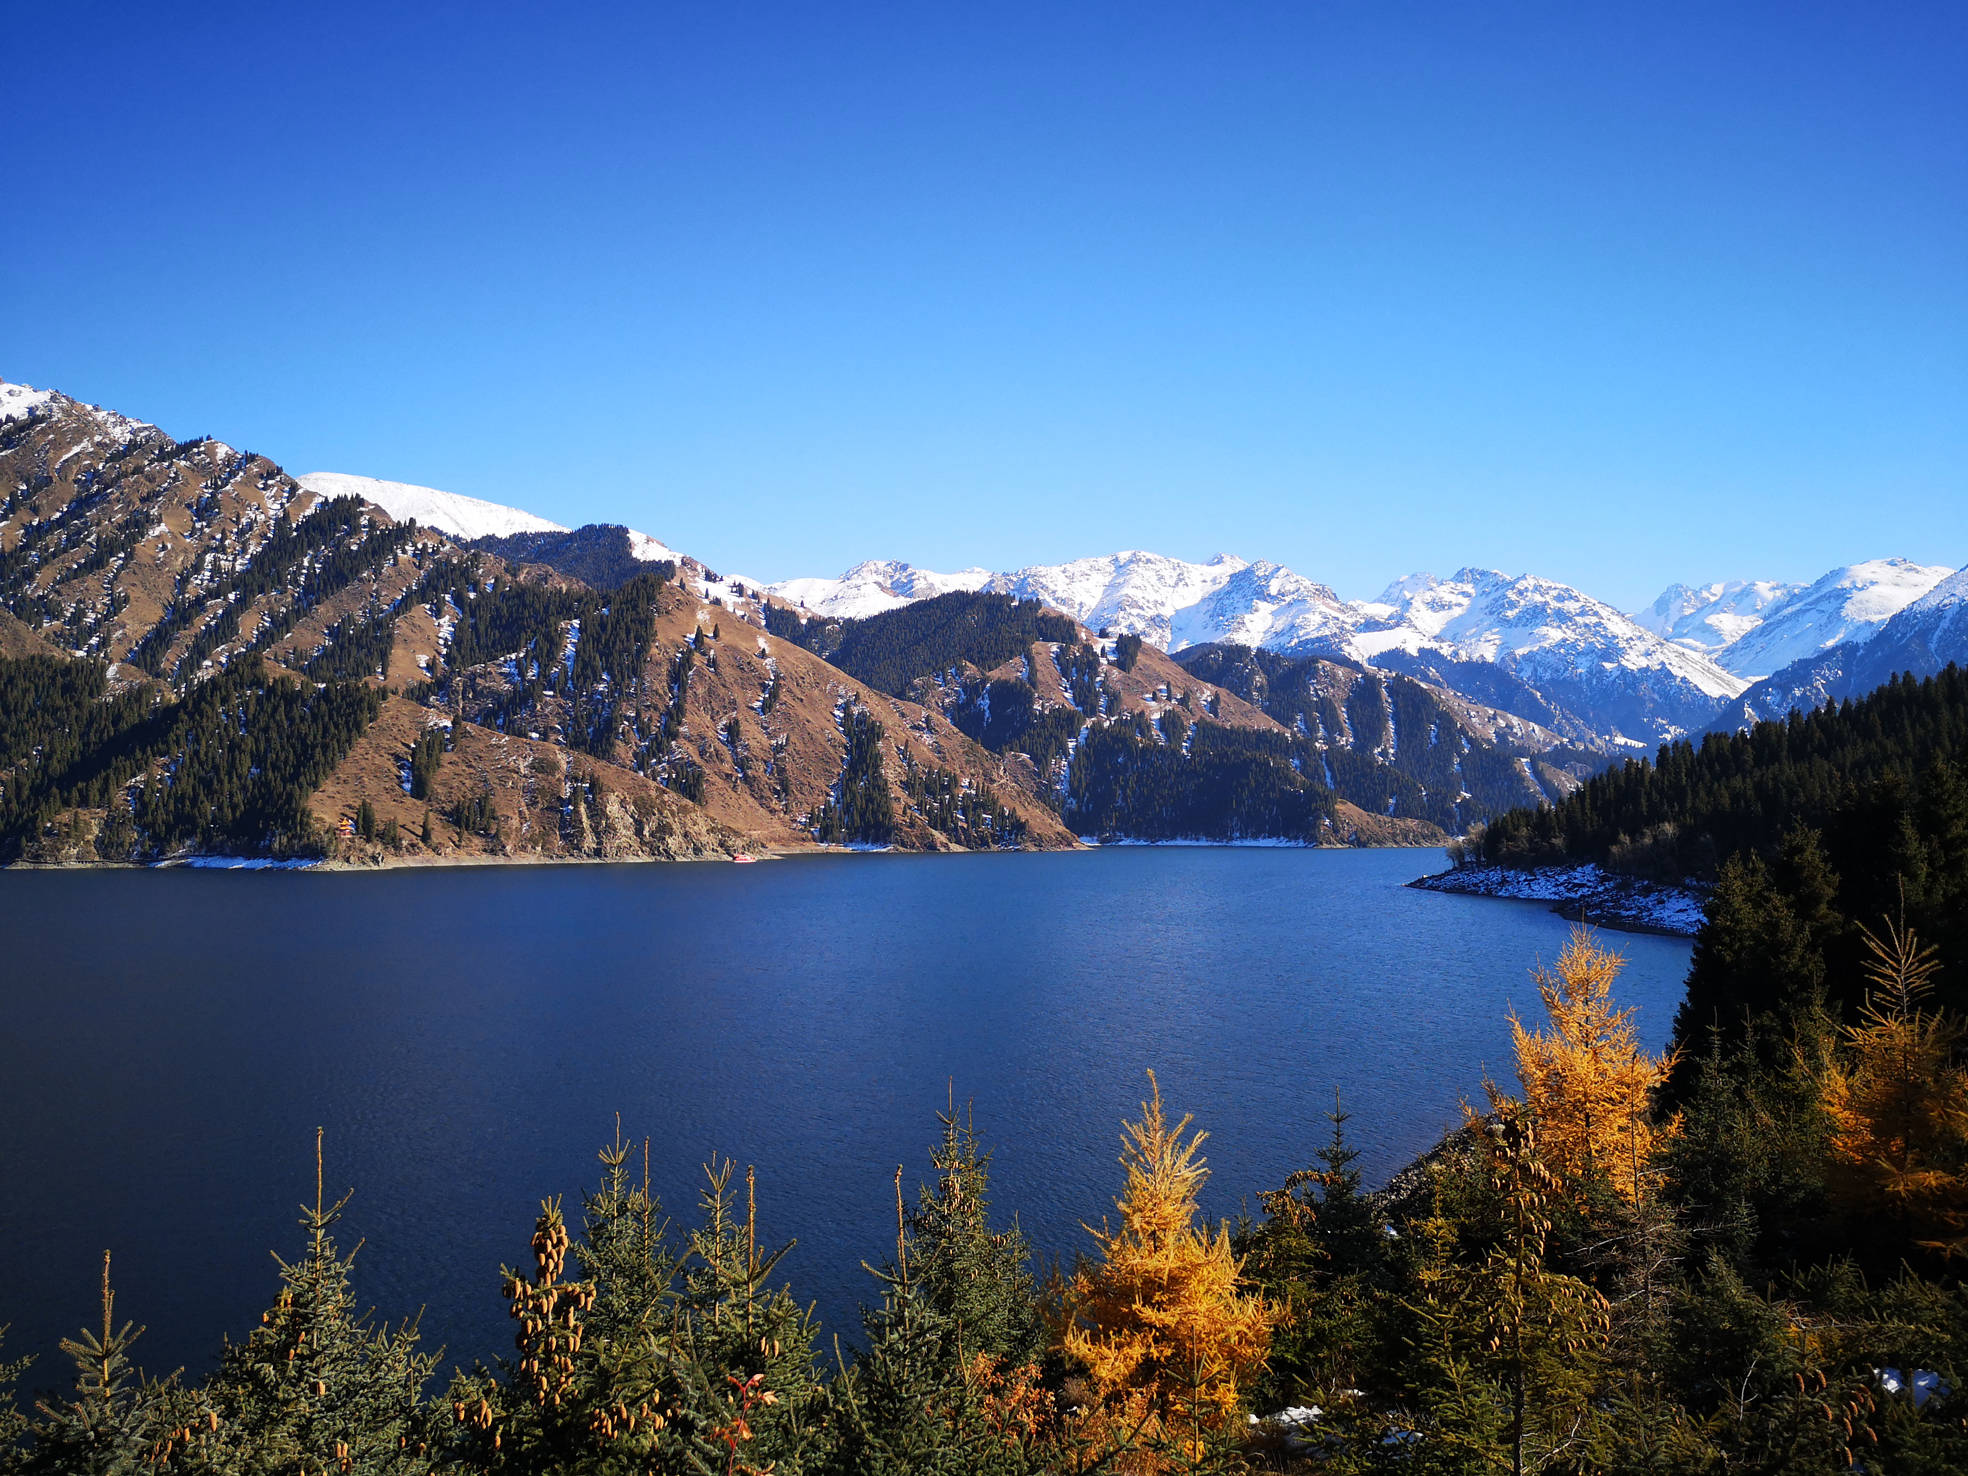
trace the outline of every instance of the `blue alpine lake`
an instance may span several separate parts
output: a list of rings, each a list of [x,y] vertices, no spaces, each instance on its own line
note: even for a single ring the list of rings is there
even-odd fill
[[[896,1165],[914,1192],[949,1094],[969,1105],[994,1157],[994,1199],[1047,1257],[1076,1255],[1119,1191],[1118,1133],[1157,1071],[1168,1105],[1210,1131],[1208,1211],[1231,1216],[1312,1158],[1339,1090],[1370,1181],[1380,1181],[1435,1141],[1489,1074],[1510,1081],[1509,1008],[1543,1019],[1527,969],[1558,951],[1570,926],[1540,905],[1440,895],[1401,885],[1440,864],[1440,852],[1117,847],[1077,854],[812,857],[758,864],[499,867],[332,874],[176,870],[0,873],[0,1323],[12,1323],[3,1355],[38,1354],[27,1388],[67,1382],[55,1342],[93,1319],[102,1250],[114,1250],[118,1316],[149,1325],[138,1358],[150,1370],[209,1368],[225,1336],[244,1337],[276,1290],[272,1251],[297,1254],[296,1206],[313,1192],[313,1131],[325,1127],[329,1190],[356,1189],[338,1236],[360,1249],[356,1290],[390,1321],[422,1312],[425,1337],[465,1364],[510,1346],[498,1268],[523,1261],[540,1198],[591,1186],[619,1111],[625,1136],[650,1139],[652,1176],[675,1225],[693,1224],[700,1163],[716,1153],[756,1167],[763,1234],[798,1243],[779,1268],[832,1334],[858,1335],[855,1310],[892,1241]],[[1619,992],[1652,1047],[1665,1043],[1690,954],[1683,939],[1612,934],[1629,961]]]

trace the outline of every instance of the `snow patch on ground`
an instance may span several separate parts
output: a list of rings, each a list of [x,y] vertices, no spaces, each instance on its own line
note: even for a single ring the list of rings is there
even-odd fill
[[[627,530],[631,557],[644,562],[660,562],[667,561],[680,563],[681,556],[650,535],[632,529]]]
[[[1235,848],[1307,848],[1314,843],[1286,837],[1255,837],[1227,840],[1202,837],[1182,837],[1163,839],[1143,839],[1124,837],[1103,840],[1095,835],[1077,837],[1083,844],[1108,848],[1131,847],[1152,847],[1175,848],[1198,847]]]
[[[1505,867],[1467,867],[1417,879],[1410,886],[1444,893],[1551,902],[1556,910],[1579,913],[1588,921],[1692,937],[1700,929],[1707,895],[1694,887],[1669,887],[1608,873],[1593,862],[1578,865],[1527,870]]]
[[[163,867],[181,866],[192,869],[245,870],[255,871],[268,870],[305,870],[320,865],[319,860],[311,858],[279,859],[218,856],[197,856],[159,863]]]

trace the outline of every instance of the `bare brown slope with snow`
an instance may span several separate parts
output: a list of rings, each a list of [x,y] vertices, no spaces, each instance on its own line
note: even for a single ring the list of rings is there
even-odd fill
[[[324,502],[267,459],[207,439],[180,443],[156,428],[49,392],[0,385],[0,598],[14,613],[0,629],[5,655],[58,651],[107,661],[113,675],[184,689],[243,660],[297,675],[320,663],[377,611],[388,631],[364,679],[395,694],[314,796],[312,810],[336,852],[354,860],[425,860],[475,857],[690,856],[813,845],[811,824],[842,782],[847,714],[861,706],[883,726],[883,776],[896,813],[895,844],[931,850],[959,845],[908,798],[907,780],[937,773],[1022,822],[1025,846],[1074,845],[1055,814],[1007,776],[1016,767],[959,733],[941,714],[870,692],[812,654],[759,629],[758,597],[686,558],[677,581],[657,594],[653,637],[620,715],[626,731],[648,732],[666,707],[682,719],[672,753],[702,772],[694,801],[668,786],[674,763],[656,768],[623,737],[599,753],[582,752],[566,721],[572,700],[550,693],[513,711],[517,675],[500,652],[461,670],[452,662],[459,594],[430,597],[420,582],[455,565],[472,578],[567,592],[584,587],[544,566],[513,568],[429,529],[398,525],[375,505]],[[432,726],[449,735],[430,795],[414,799],[404,790],[410,747]],[[339,835],[365,802],[395,846]],[[580,637],[572,621],[558,632],[571,657]],[[672,676],[686,646],[695,660],[681,684]],[[482,826],[447,819],[469,805]]]

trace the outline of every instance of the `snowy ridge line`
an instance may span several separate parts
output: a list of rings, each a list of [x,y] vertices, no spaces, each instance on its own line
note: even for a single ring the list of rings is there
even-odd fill
[[[355,496],[381,507],[393,520],[411,520],[467,541],[484,537],[503,537],[525,532],[564,532],[569,530],[534,514],[478,499],[427,487],[341,473],[315,472],[295,478],[302,488],[321,497]]]
[[[1524,870],[1499,866],[1465,867],[1418,878],[1408,883],[1410,887],[1448,894],[1546,902],[1556,911],[1611,928],[1693,937],[1704,921],[1707,893],[1691,885],[1667,886],[1605,872],[1596,862],[1575,865]]]

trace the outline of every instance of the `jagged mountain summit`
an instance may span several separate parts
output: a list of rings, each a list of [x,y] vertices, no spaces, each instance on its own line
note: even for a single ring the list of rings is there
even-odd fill
[[[1388,592],[1397,599],[1357,606],[1365,618],[1350,636],[1348,655],[1395,670],[1441,656],[1460,663],[1495,665],[1555,704],[1583,718],[1611,747],[1652,742],[1701,725],[1721,702],[1740,693],[1746,685],[1698,653],[1660,639],[1608,605],[1566,585],[1531,576],[1468,568],[1445,580],[1410,578]]]
[[[810,578],[789,580],[769,586],[771,592],[784,600],[830,618],[861,619],[896,609],[914,601],[953,592],[978,592],[995,577],[985,569],[970,569],[951,574],[939,574],[894,560],[869,560],[855,566],[838,579]]]
[[[1763,580],[1730,580],[1693,587],[1678,583],[1670,586],[1646,609],[1632,614],[1634,622],[1657,636],[1713,657],[1760,626],[1771,610],[1807,586]]]
[[[1331,589],[1278,564],[1221,554],[1202,564],[1136,550],[977,578],[981,570],[950,577],[896,561],[861,564],[840,580],[799,580],[768,586],[774,594],[826,616],[858,609],[888,609],[955,588],[975,588],[1039,600],[1095,628],[1133,634],[1172,653],[1207,645],[1241,645],[1293,655],[1325,655],[1424,677],[1578,738],[1614,748],[1646,745],[1706,723],[1718,706],[1747,686],[1700,653],[1664,640],[1611,607],[1566,586],[1528,576],[1465,568],[1447,581],[1422,573],[1397,581],[1376,601],[1344,601]],[[1476,671],[1473,687],[1450,672],[1474,666],[1498,669],[1499,680]],[[1553,703],[1574,707],[1571,721],[1554,713]]]

